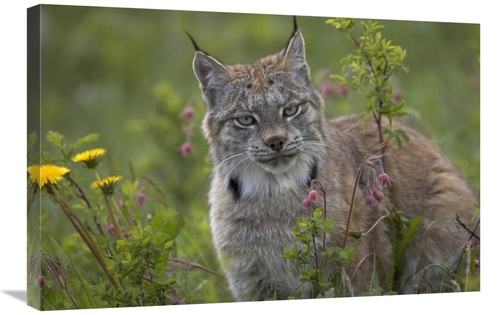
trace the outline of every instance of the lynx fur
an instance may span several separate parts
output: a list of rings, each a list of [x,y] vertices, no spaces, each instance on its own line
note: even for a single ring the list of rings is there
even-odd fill
[[[209,196],[211,229],[214,245],[227,276],[229,289],[237,301],[263,300],[274,296],[284,300],[301,284],[298,269],[291,261],[282,258],[284,247],[293,247],[294,237],[292,230],[299,218],[310,216],[311,210],[305,210],[301,203],[306,196],[312,179],[318,179],[326,189],[327,218],[335,218],[337,222],[327,240],[329,246],[342,246],[357,170],[365,158],[365,153],[379,143],[376,123],[363,127],[359,118],[343,117],[332,120],[325,119],[323,101],[313,84],[305,55],[304,41],[295,21],[293,32],[283,50],[251,64],[228,66],[201,50],[190,35],[191,40],[196,50],[193,65],[206,105],[203,130],[209,145],[213,168]],[[396,210],[405,211],[410,218],[421,214],[425,215],[415,239],[403,257],[403,271],[394,288],[398,293],[412,293],[415,285],[415,275],[428,264],[450,265],[459,255],[460,247],[469,236],[454,224],[455,213],[467,222],[472,218],[477,198],[464,177],[436,145],[413,129],[397,123],[395,128],[405,130],[411,141],[399,149],[390,141],[385,149],[385,171],[393,180],[390,192],[385,193]],[[354,263],[343,271],[349,276],[362,257],[372,257],[369,261],[363,263],[350,282],[354,295],[366,293],[375,285],[385,287],[380,262],[387,271],[392,269],[392,236],[388,224],[377,224],[374,231],[359,240],[349,236],[347,245],[356,247]],[[381,203],[375,208],[366,206],[361,192],[365,184],[361,181],[357,188],[350,229],[366,231],[386,212],[386,203]],[[305,284],[299,288],[304,298],[312,297],[311,287]],[[324,204],[321,193],[318,205]]]

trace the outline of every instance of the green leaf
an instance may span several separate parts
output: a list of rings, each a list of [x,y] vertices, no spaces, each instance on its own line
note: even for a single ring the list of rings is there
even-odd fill
[[[49,131],[46,136],[46,140],[51,143],[57,147],[62,150],[64,150],[65,147],[64,142],[64,136],[58,133],[53,131]]]
[[[408,247],[411,240],[415,239],[417,234],[417,230],[420,225],[422,220],[424,219],[424,215],[419,215],[409,220],[408,227],[400,231],[403,237],[400,241],[397,242],[396,247],[396,261],[398,262]]]
[[[349,246],[347,246],[341,250],[339,254],[341,258],[342,258],[346,260],[350,260],[350,261],[354,260],[354,254],[356,250],[355,247]]]
[[[99,135],[95,133],[94,133],[87,135],[83,138],[79,139],[73,144],[72,149],[75,149],[81,146],[82,145],[95,141],[97,141],[99,137]]]
[[[306,228],[308,225],[308,221],[304,218],[302,218],[298,220],[298,223],[299,227]]]
[[[129,180],[126,180],[122,185],[122,191],[125,195],[130,196],[134,195],[136,191],[137,186],[136,183],[133,182]]]
[[[404,116],[408,114],[409,112],[405,110],[400,110],[396,111],[392,111],[391,115],[396,116]]]
[[[321,208],[318,208],[314,211],[313,216],[316,218],[320,218],[322,216],[323,212],[323,208],[319,207]]]
[[[395,132],[397,136],[402,138],[407,142],[411,141],[410,140],[409,136],[408,136],[404,130],[398,130],[400,129],[393,131]]]
[[[174,244],[174,240],[172,240],[167,242],[166,242],[164,246],[165,249],[170,249]]]
[[[182,230],[184,228],[185,222],[183,217],[181,214],[177,214],[172,218],[163,226],[163,230],[172,238],[170,239],[175,239]]]
[[[324,297],[325,298],[334,298],[335,296],[335,290],[333,286],[332,288],[331,288],[327,291],[325,292]]]
[[[325,228],[330,229],[332,229],[336,223],[336,220],[334,219],[327,219],[324,224]]]

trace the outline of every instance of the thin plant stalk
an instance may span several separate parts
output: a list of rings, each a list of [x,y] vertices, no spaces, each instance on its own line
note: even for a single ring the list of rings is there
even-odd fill
[[[43,253],[41,256],[41,260],[40,260],[42,264],[52,276],[55,281],[56,281],[58,285],[63,291],[66,295],[75,309],[79,309],[79,308],[76,302],[71,295],[69,291],[68,287],[66,283],[67,281],[66,277],[63,276],[64,280],[60,278],[58,273],[53,267],[53,265],[47,258]],[[45,298],[48,294],[48,293],[41,299],[41,300],[45,299]]]
[[[94,168],[94,172],[97,179],[98,180],[100,181],[101,179],[96,168]]]
[[[73,218],[71,214],[65,206],[63,202],[60,202],[59,204],[68,218],[71,224],[72,224],[88,247],[101,266],[106,275],[112,284],[116,287],[116,283],[113,278],[108,271],[102,255],[97,247],[95,242],[92,237],[88,237],[88,234],[84,231],[85,227],[84,225],[79,225]]]
[[[116,211],[120,216],[122,220],[126,226],[129,232],[131,229],[131,228],[128,222],[124,216],[121,210],[116,202],[114,198],[111,198],[112,202],[113,205],[116,210]]]
[[[225,279],[225,276],[199,264],[192,262],[179,259],[175,258],[169,258],[168,260],[172,262],[174,262],[188,266],[191,268],[197,268],[206,272],[214,275],[223,279]]]
[[[118,240],[121,240],[121,230],[118,224],[111,208],[111,206],[108,198],[104,193],[104,198],[108,211],[110,217],[113,225],[116,231],[115,233]]]
[[[383,215],[374,223],[366,233],[363,233],[366,235],[370,233],[383,219],[387,219],[390,223],[392,228],[392,253],[393,271],[391,272],[390,285],[387,289],[392,290],[392,286],[393,280],[396,261],[396,241],[397,243],[396,234],[396,229],[395,224],[393,218],[388,215]]]
[[[352,194],[348,217],[346,225],[345,235],[344,237],[343,246],[341,247],[345,248],[346,245],[349,232],[349,228],[353,210],[354,201],[358,184],[362,173],[362,167],[361,165],[358,169],[355,182],[354,185]]]
[[[297,291],[305,282],[303,281],[301,281],[290,294],[289,296],[292,297]]]
[[[327,218],[326,211],[326,192],[323,188],[323,193],[324,211],[324,216],[325,222]],[[326,250],[326,230],[323,234],[323,246],[322,251],[325,252]]]
[[[67,217],[70,222],[91,251],[112,284],[116,287],[116,283],[113,278],[109,273],[106,266],[104,259],[95,241],[86,227],[74,213],[71,209],[64,201],[57,191],[53,190],[53,194],[55,197],[59,205]]]
[[[327,209],[326,196],[326,190],[322,184],[321,183],[321,182],[316,179],[313,179],[310,186],[312,187],[317,184],[323,194],[323,213],[325,221],[327,218],[327,214],[326,207]],[[322,247],[322,248],[323,253],[326,249],[326,230],[323,234]]]

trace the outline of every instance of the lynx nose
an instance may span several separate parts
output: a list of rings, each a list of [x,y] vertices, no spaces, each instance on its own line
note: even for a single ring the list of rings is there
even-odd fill
[[[276,136],[271,138],[266,141],[266,145],[276,152],[278,152],[282,149],[286,139],[284,138],[286,137]]]

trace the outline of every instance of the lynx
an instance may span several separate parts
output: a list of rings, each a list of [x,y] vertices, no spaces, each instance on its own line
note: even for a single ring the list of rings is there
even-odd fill
[[[282,258],[284,247],[293,247],[295,235],[292,230],[299,218],[309,216],[311,212],[302,205],[312,180],[316,179],[327,189],[327,218],[335,218],[337,223],[326,241],[332,246],[342,246],[357,170],[365,158],[365,153],[378,144],[377,125],[373,123],[363,126],[360,119],[353,117],[342,117],[328,121],[324,114],[324,102],[312,82],[309,68],[306,62],[304,41],[294,17],[294,29],[283,50],[248,65],[226,65],[199,48],[192,36],[188,34],[195,49],[193,68],[206,104],[206,112],[202,127],[209,146],[213,167],[209,196],[211,229],[214,245],[227,276],[229,289],[237,301],[262,300],[273,297],[284,300],[301,284],[298,269],[291,261]],[[393,180],[388,199],[395,208],[405,212],[410,218],[421,214],[425,215],[415,239],[403,257],[403,271],[395,287],[398,293],[412,293],[415,284],[414,277],[427,264],[450,264],[468,235],[459,229],[454,222],[456,213],[465,221],[472,219],[477,197],[463,176],[437,146],[416,131],[398,122],[395,128],[405,130],[411,141],[399,149],[390,141],[385,148],[385,171]],[[393,267],[391,234],[387,225],[379,223],[373,231],[362,239],[348,238],[347,245],[356,247],[355,262],[345,272],[349,276],[359,260],[370,254],[377,256],[376,263],[364,263],[350,282],[355,295],[369,292],[375,273],[381,281],[380,261],[388,271]],[[385,213],[387,201],[370,208],[360,196],[368,183],[361,181],[356,189],[352,219],[349,229],[366,231]],[[306,283],[300,289],[303,298],[313,298],[311,288]],[[322,195],[317,203],[323,205]],[[383,280],[378,285],[383,288]]]

